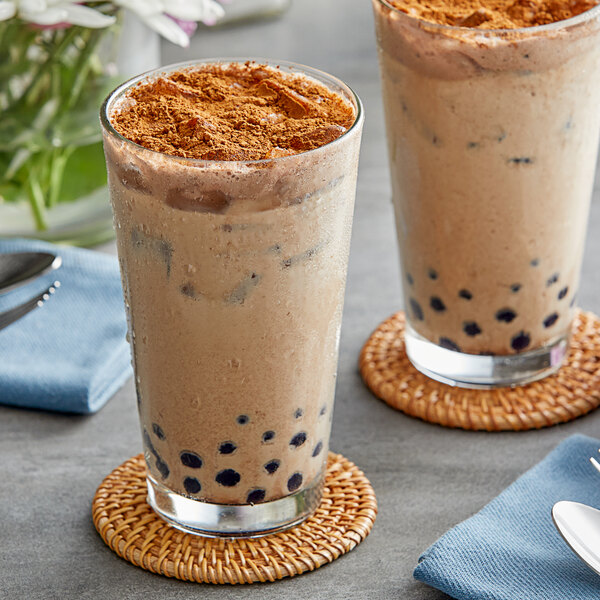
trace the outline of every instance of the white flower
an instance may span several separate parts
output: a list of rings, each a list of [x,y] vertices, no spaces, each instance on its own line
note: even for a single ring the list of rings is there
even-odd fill
[[[44,26],[50,26],[65,23],[91,28],[102,28],[111,25],[115,22],[115,17],[109,16],[79,3],[66,0],[2,0],[0,4],[0,22],[16,16],[25,21]]]
[[[201,21],[207,24],[213,24],[225,14],[221,5],[214,0],[113,0],[114,4],[128,9],[135,13],[148,26],[173,43],[185,47],[189,46],[189,37],[185,32],[171,17],[183,21],[197,22]]]

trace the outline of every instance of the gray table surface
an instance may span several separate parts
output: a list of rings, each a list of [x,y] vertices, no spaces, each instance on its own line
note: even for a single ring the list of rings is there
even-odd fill
[[[91,523],[91,501],[98,484],[114,468],[141,449],[132,381],[128,382],[100,412],[88,418],[0,407],[0,598],[54,599],[125,598],[129,599],[246,598],[378,598],[443,599],[447,596],[412,579],[412,571],[421,552],[451,527],[476,512],[561,441],[578,432],[594,436],[600,434],[600,411],[568,424],[533,432],[489,434],[450,430],[419,421],[394,411],[373,397],[364,386],[357,371],[357,359],[363,343],[378,323],[401,307],[400,285],[371,9],[369,0],[297,0],[281,19],[226,29],[201,31],[185,51],[163,43],[163,63],[219,56],[257,56],[301,62],[335,74],[354,88],[364,101],[367,116],[362,147],[353,238],[349,269],[331,447],[359,465],[371,480],[378,498],[380,512],[371,535],[351,553],[312,573],[272,584],[237,587],[190,584],[150,574],[118,558],[104,544]],[[600,314],[600,235],[588,236],[579,300],[582,307]],[[600,190],[596,186],[589,231],[600,232]],[[102,250],[115,251],[111,244]]]

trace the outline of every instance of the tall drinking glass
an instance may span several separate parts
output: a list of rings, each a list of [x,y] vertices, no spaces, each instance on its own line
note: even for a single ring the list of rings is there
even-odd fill
[[[113,92],[102,107],[105,149],[133,359],[147,471],[149,501],[155,511],[178,528],[211,536],[254,536],[280,530],[302,521],[316,509],[321,498],[333,407],[340,330],[363,115],[359,98],[343,82],[314,69],[282,62],[272,63],[283,72],[323,84],[353,109],[354,125],[335,141],[300,154],[256,161],[213,161],[188,159],[149,150],[118,134],[110,119],[128,99],[128,91],[138,84],[179,70],[217,64],[219,59],[165,68],[133,79]]]
[[[386,119],[389,157],[407,317],[406,348],[410,360],[420,371],[442,382],[467,387],[489,387],[521,384],[546,376],[559,368],[565,355],[574,311],[596,162],[600,121],[600,6],[573,18],[548,25],[517,29],[492,30],[431,24],[400,11],[391,1],[373,0]]]

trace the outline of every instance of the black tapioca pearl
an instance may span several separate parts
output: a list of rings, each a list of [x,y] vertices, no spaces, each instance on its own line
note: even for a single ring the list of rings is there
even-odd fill
[[[511,292],[516,293],[521,289],[522,285],[519,283],[515,283],[510,286]]]
[[[230,292],[223,297],[226,304],[243,304],[252,291],[258,284],[262,277],[256,273],[252,273],[244,279]]]
[[[262,489],[256,489],[248,493],[247,499],[247,503],[253,504],[262,502],[265,498],[266,494],[266,490]]]
[[[301,418],[303,416],[304,412],[301,408],[298,408],[294,413],[294,418],[297,419]]]
[[[246,425],[250,420],[249,416],[245,415],[239,415],[236,420],[239,425]]]
[[[446,310],[446,307],[442,300],[438,297],[437,296],[433,296],[430,300],[430,304],[431,308],[437,312],[442,312]]]
[[[538,266],[540,261],[538,260],[540,259],[536,258],[530,261],[530,265],[533,267],[537,267]]]
[[[463,325],[463,331],[469,336],[475,336],[481,333],[482,331],[481,329],[476,322],[472,321],[468,321],[470,322],[465,322]]]
[[[170,470],[167,464],[160,456],[156,455],[155,458],[155,463],[156,467],[160,474],[163,480],[167,479],[169,475]]]
[[[515,351],[520,351],[526,348],[530,343],[530,335],[523,331],[522,331],[517,334],[511,339],[511,346]]]
[[[241,479],[241,477],[239,473],[232,469],[226,469],[221,471],[216,475],[215,479],[217,483],[226,487],[233,487],[239,483]]]
[[[529,165],[534,163],[534,159],[530,157],[510,157],[507,162],[511,164],[524,165]]]
[[[425,318],[424,317],[422,309],[420,305],[414,298],[410,298],[409,301],[412,313],[414,318],[421,321]]]
[[[198,297],[198,293],[196,292],[194,287],[192,283],[188,282],[189,283],[182,284],[179,289],[180,289],[180,293],[185,296],[193,299],[197,299]]]
[[[152,423],[152,428],[153,432],[158,439],[162,441],[166,439],[166,437],[163,430],[162,429],[157,423]]]
[[[554,273],[546,282],[547,287],[551,286],[552,285],[557,282],[559,278],[559,274],[558,273]]]
[[[275,459],[273,459],[264,465],[264,468],[268,474],[272,474],[276,472],[278,469],[280,465],[280,461]]]
[[[305,443],[307,438],[307,434],[304,432],[300,432],[296,434],[295,434],[290,441],[290,446],[297,448],[301,446]]]
[[[202,458],[195,453],[190,451],[185,451],[180,453],[180,460],[183,465],[190,468],[201,468],[203,464]]]
[[[437,280],[438,278],[438,272],[431,268],[429,269],[428,270],[428,277],[432,280]]]
[[[450,350],[458,352],[460,352],[460,348],[455,342],[450,339],[446,337],[440,337],[439,341],[439,345],[444,348]]]
[[[509,323],[513,321],[517,316],[515,311],[509,308],[504,308],[497,311],[495,315],[496,320],[502,322]]]
[[[558,299],[561,300],[567,295],[569,290],[568,286],[566,286],[560,290],[558,294]]]
[[[271,430],[270,430],[263,433],[262,438],[263,443],[266,443],[272,441],[275,437],[275,432]]]
[[[411,287],[414,283],[414,280],[411,274],[410,273],[406,273],[406,279],[410,286],[411,284]]]
[[[191,477],[186,477],[183,481],[183,485],[186,491],[191,494],[196,494],[201,491],[201,485],[197,478]]]
[[[237,447],[236,444],[230,441],[222,442],[219,446],[219,453],[222,454],[231,454],[236,451]]]
[[[303,479],[302,473],[296,472],[288,480],[287,485],[288,491],[292,492],[296,490],[301,486]]]
[[[543,320],[543,324],[545,328],[548,328],[555,324],[559,317],[559,315],[555,312],[548,316]]]
[[[459,296],[460,297],[466,300],[471,300],[473,297],[472,293],[469,290],[465,289],[461,289],[458,294]]]
[[[321,452],[323,448],[323,444],[322,441],[319,441],[313,450],[312,455],[312,457],[314,457],[318,456]]]

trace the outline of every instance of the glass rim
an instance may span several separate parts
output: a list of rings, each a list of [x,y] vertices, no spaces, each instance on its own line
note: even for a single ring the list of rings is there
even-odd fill
[[[578,25],[592,19],[600,14],[600,3],[589,9],[575,16],[565,19],[542,25],[536,25],[527,27],[511,28],[482,29],[475,27],[465,27],[435,23],[409,14],[401,10],[392,4],[390,0],[376,0],[379,4],[408,19],[427,26],[427,27],[441,32],[446,31],[451,31],[465,33],[470,31],[473,35],[506,37],[512,34],[519,34],[532,33],[534,34],[563,29]]]
[[[100,110],[100,120],[103,128],[108,134],[141,150],[185,164],[196,166],[226,165],[246,165],[250,166],[271,164],[277,161],[285,161],[314,154],[325,148],[330,148],[348,138],[362,123],[364,119],[364,110],[362,102],[352,88],[336,77],[324,71],[305,65],[291,61],[269,59],[258,57],[218,57],[178,62],[147,71],[128,79],[110,92],[102,103]],[[116,100],[124,96],[126,92],[139,82],[171,73],[179,69],[192,68],[199,65],[220,64],[242,64],[249,62],[272,67],[284,67],[288,73],[295,73],[303,74],[329,87],[332,83],[346,93],[356,112],[354,122],[343,134],[334,140],[318,147],[294,154],[269,158],[241,160],[215,160],[184,157],[150,149],[137,143],[122,135],[113,127],[108,112]]]

